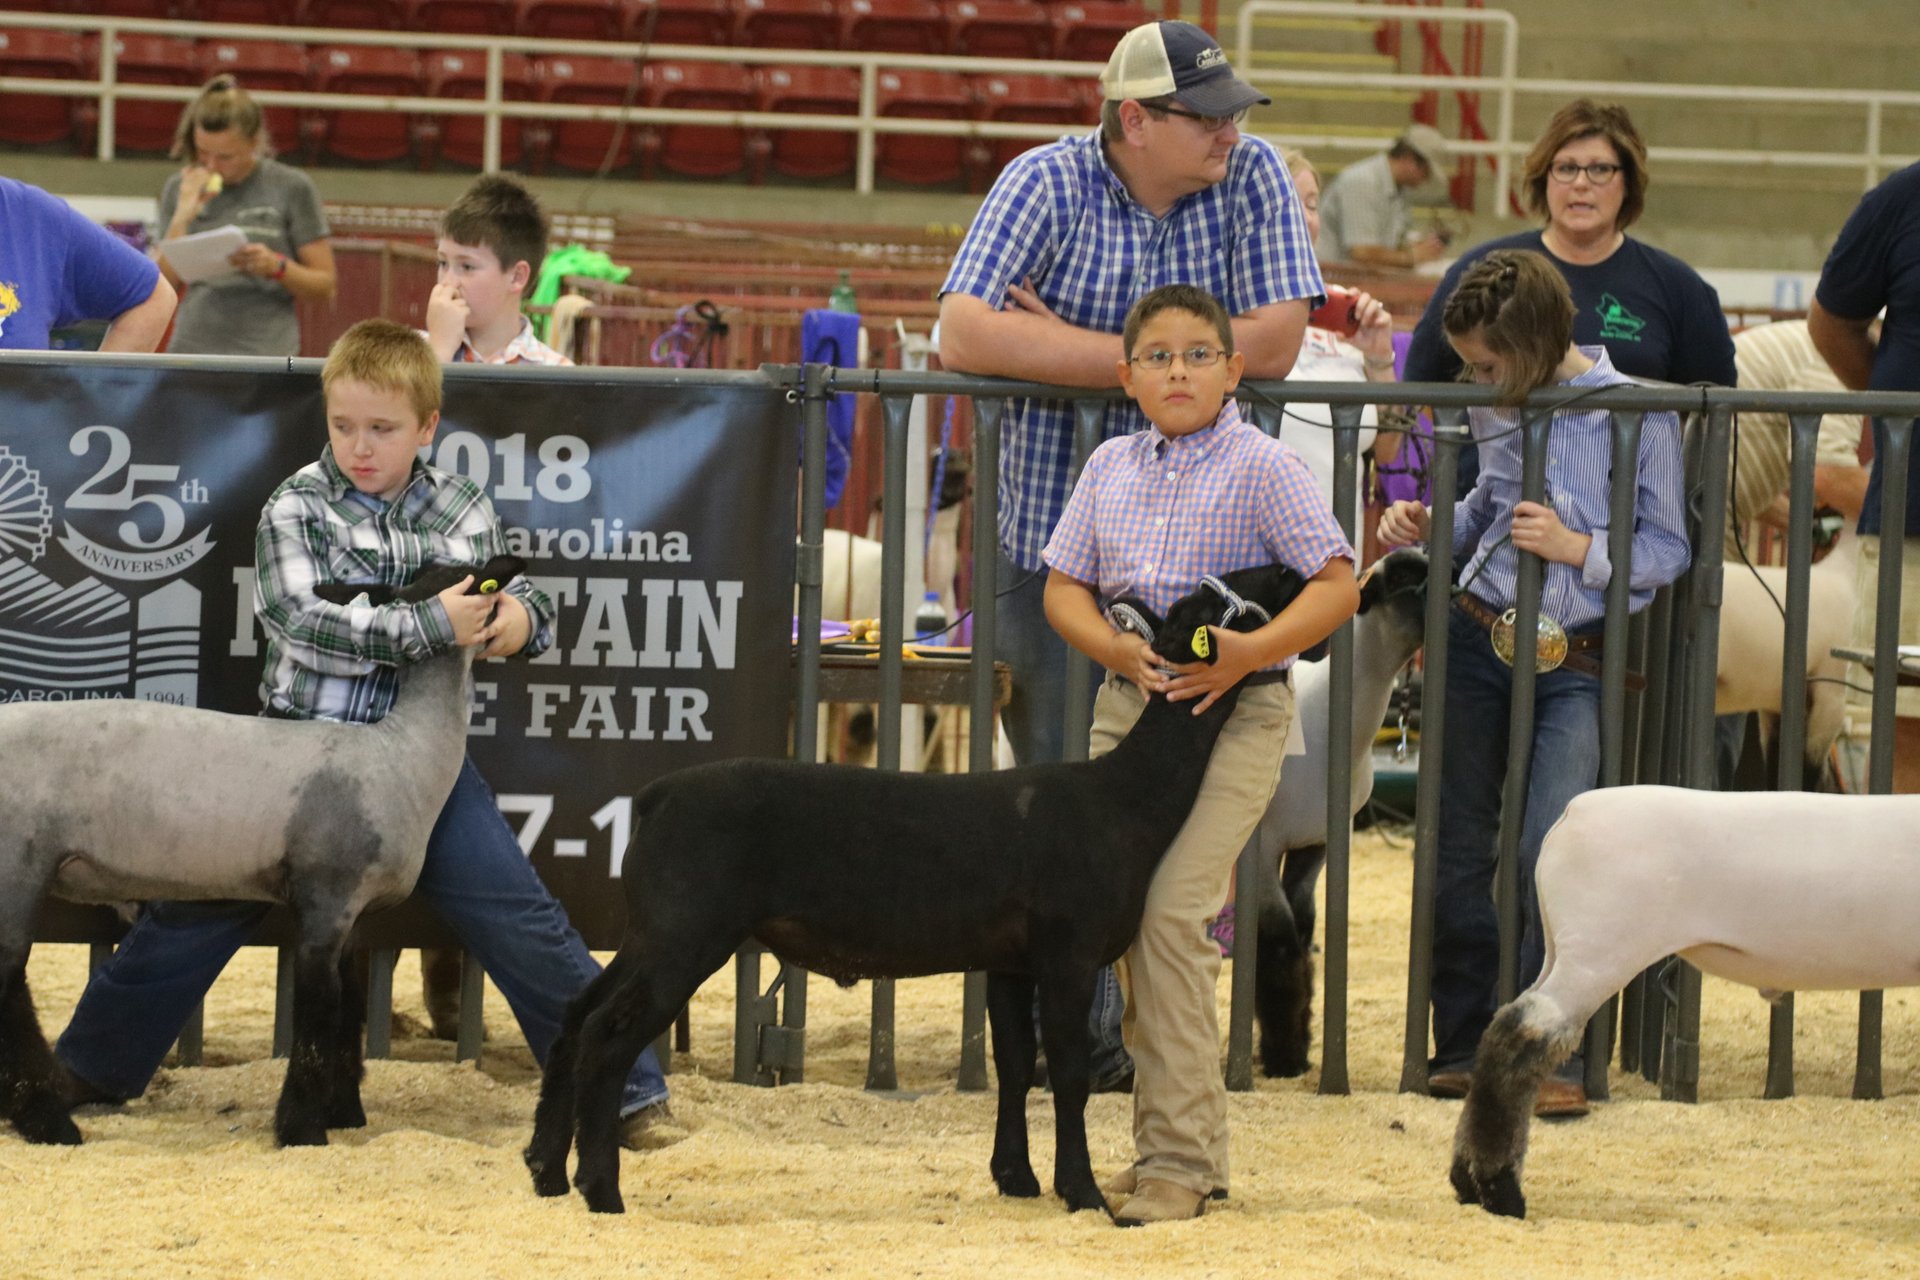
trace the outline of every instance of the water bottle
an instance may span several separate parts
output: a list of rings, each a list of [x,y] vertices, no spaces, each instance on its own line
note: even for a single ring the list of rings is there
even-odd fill
[[[928,643],[937,641],[947,629],[947,619],[938,592],[928,590],[922,603],[918,606],[914,619],[914,629],[917,640]]]
[[[859,310],[855,294],[850,282],[850,272],[844,269],[838,272],[838,281],[829,294],[828,309],[838,312],[855,313]]]

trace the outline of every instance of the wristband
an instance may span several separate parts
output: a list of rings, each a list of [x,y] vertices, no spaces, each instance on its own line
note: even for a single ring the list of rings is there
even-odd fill
[[[282,279],[288,270],[289,260],[285,255],[277,255],[278,260],[276,269],[271,278],[277,281]]]
[[[1372,357],[1363,355],[1363,364],[1365,368],[1372,370],[1384,370],[1391,369],[1395,362],[1394,357],[1390,356],[1377,360]]]

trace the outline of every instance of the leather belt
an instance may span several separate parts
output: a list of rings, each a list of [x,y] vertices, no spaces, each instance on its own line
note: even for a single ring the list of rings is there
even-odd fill
[[[1598,677],[1602,675],[1601,654],[1605,632],[1596,630],[1577,634],[1569,634],[1567,638],[1567,654],[1561,664],[1562,668]],[[1455,596],[1454,604],[1485,631],[1490,632],[1502,613],[1470,593],[1463,592]],[[1626,674],[1626,689],[1639,693],[1646,688],[1645,676],[1629,670]]]

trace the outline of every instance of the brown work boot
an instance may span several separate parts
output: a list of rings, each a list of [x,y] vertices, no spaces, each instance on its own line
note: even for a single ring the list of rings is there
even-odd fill
[[[690,1136],[690,1130],[679,1122],[671,1110],[667,1100],[663,1099],[622,1118],[621,1144],[625,1149],[634,1151],[657,1150],[674,1145]]]
[[[1471,1070],[1449,1070],[1433,1072],[1429,1077],[1428,1092],[1431,1097],[1442,1099],[1462,1099],[1466,1097],[1471,1084]]]
[[[1536,1098],[1534,1113],[1538,1118],[1572,1119],[1589,1114],[1589,1104],[1583,1082],[1550,1078],[1542,1083]]]
[[[1123,1227],[1140,1226],[1158,1222],[1181,1221],[1199,1217],[1204,1213],[1208,1197],[1162,1178],[1146,1177],[1138,1180],[1137,1188],[1115,1215],[1115,1224]]]
[[[1138,1166],[1129,1166],[1100,1184],[1101,1191],[1112,1201],[1122,1200],[1134,1194],[1139,1181]],[[1218,1202],[1230,1198],[1227,1187],[1214,1187],[1208,1194],[1208,1199]]]

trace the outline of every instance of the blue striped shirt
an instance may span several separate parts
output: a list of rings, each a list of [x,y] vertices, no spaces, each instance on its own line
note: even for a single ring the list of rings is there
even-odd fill
[[[266,503],[256,535],[255,611],[268,637],[262,695],[269,709],[300,719],[325,719],[356,723],[375,723],[391,711],[398,689],[398,668],[452,648],[455,639],[445,611],[437,600],[372,606],[363,600],[344,606],[323,601],[313,590],[320,583],[404,585],[429,564],[478,564],[507,549],[503,531],[486,493],[468,480],[416,461],[407,485],[391,503],[358,491],[336,464],[329,444],[319,459],[283,482]],[[524,574],[505,588],[527,608],[531,635],[521,654],[532,657],[553,644],[553,603]]]
[[[1548,431],[1547,499],[1567,529],[1593,537],[1584,566],[1546,562],[1541,611],[1571,629],[1605,618],[1605,590],[1611,578],[1608,519],[1612,447],[1608,411],[1572,409],[1554,414]],[[1516,604],[1518,553],[1509,539],[1514,505],[1520,502],[1524,433],[1513,430],[1523,419],[1518,409],[1474,408],[1469,411],[1472,434],[1479,444],[1480,470],[1475,488],[1455,506],[1454,556],[1473,550],[1459,580],[1475,595],[1501,611]],[[1675,580],[1688,566],[1691,554],[1685,526],[1683,471],[1679,421],[1673,412],[1656,412],[1644,417],[1639,447],[1630,608],[1644,608],[1659,587]],[[1576,388],[1617,385],[1632,381],[1615,370],[1604,347],[1580,347],[1595,366],[1559,385]]]
[[[1129,593],[1163,616],[1173,602],[1194,590],[1202,576],[1279,562],[1309,578],[1334,558],[1356,559],[1311,472],[1291,448],[1241,420],[1236,402],[1228,400],[1212,426],[1181,437],[1167,437],[1156,428],[1102,443],[1089,458],[1044,552],[1046,564],[1071,578],[1094,585],[1103,603]],[[1273,669],[1291,666],[1291,656]]]
[[[1322,296],[1323,286],[1298,197],[1275,149],[1262,139],[1245,135],[1230,154],[1228,174],[1220,183],[1183,198],[1159,219],[1134,200],[1109,165],[1097,130],[1024,152],[995,180],[940,290],[974,296],[999,309],[1009,287],[1030,277],[1039,296],[1054,313],[1076,327],[1118,335],[1133,301],[1162,284],[1190,283],[1211,291],[1235,317],[1277,302]],[[1069,401],[1023,400],[1009,406],[998,487],[1000,543],[1023,569],[1034,569],[1071,488],[1073,412]],[[1102,438],[1129,435],[1148,426],[1131,401],[1106,409]]]

